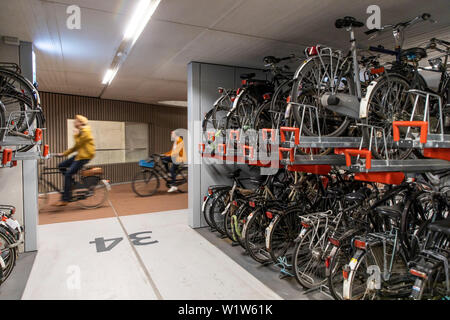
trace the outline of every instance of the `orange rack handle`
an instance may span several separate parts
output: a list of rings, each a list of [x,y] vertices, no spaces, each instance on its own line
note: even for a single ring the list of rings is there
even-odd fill
[[[267,133],[270,132],[270,140],[273,142],[275,142],[275,137],[276,139],[275,133],[276,129],[271,129],[265,128],[261,130],[263,131],[262,132],[263,140],[267,140]]]
[[[224,155],[226,154],[226,145],[224,144],[220,144],[217,146],[217,150],[219,154]],[[221,150],[222,148],[222,152]]]
[[[42,129],[38,128],[35,131],[34,141],[37,142],[42,140]]]
[[[252,160],[254,156],[254,150],[253,146],[242,145],[243,151],[244,156],[246,156],[246,150],[249,150],[249,156]]]
[[[229,136],[230,140],[233,140],[238,141],[240,139],[240,135],[239,130],[230,130],[229,132]]]
[[[428,128],[428,122],[424,121],[394,121],[393,124],[393,140],[395,141],[399,141],[400,139],[400,134],[399,127],[420,127],[420,143],[422,143],[423,144],[427,142]]]
[[[299,128],[291,127],[280,127],[280,130],[281,142],[285,142],[286,141],[285,132],[294,132],[295,138],[295,144],[297,145],[301,142],[299,141],[300,137],[300,130]]]
[[[7,163],[11,162],[12,158],[12,150],[10,149],[4,149],[3,152],[2,161],[2,165],[6,165]]]
[[[198,146],[199,148],[199,152],[202,153],[205,151],[205,144],[204,143],[200,143]]]
[[[262,138],[263,140],[267,140],[267,133],[270,132],[271,134],[270,140],[275,143],[276,134],[275,136],[276,129],[263,128],[262,131]]]
[[[289,152],[289,156],[290,162],[294,162],[295,161],[294,152],[294,148],[284,148],[280,147],[279,150],[279,156],[280,160],[284,159],[283,154],[283,152]]]
[[[346,166],[349,167],[351,164],[351,156],[356,156],[358,155],[364,158],[366,158],[366,162],[365,165],[366,169],[370,169],[371,168],[372,152],[366,149],[358,150],[360,149],[345,149],[344,152],[346,162]]]
[[[43,150],[43,157],[47,157],[49,153],[49,145],[47,144],[45,144]]]

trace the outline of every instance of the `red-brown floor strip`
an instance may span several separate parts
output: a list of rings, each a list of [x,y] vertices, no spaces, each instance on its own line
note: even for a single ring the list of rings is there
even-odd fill
[[[113,185],[109,194],[109,198],[120,216],[173,210],[186,209],[188,206],[188,194],[176,192],[170,194],[166,192],[168,189],[161,185],[160,191],[156,194],[150,197],[138,197],[132,190],[130,184]],[[49,205],[39,211],[39,225],[55,223],[106,218],[115,216],[114,212],[107,202],[100,208],[88,210],[80,209],[76,203],[71,203],[65,207],[55,207],[54,205],[60,198],[60,194],[52,194],[49,201]]]

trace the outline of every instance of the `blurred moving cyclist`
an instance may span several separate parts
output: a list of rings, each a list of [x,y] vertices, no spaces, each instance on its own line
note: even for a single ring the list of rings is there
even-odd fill
[[[164,153],[161,159],[165,167],[167,172],[170,172],[171,176],[171,181],[169,182],[170,188],[168,191],[169,193],[177,191],[178,189],[175,184],[176,180],[177,170],[180,164],[186,163],[186,154],[184,148],[184,143],[183,139],[176,130],[171,132],[171,140],[174,141],[171,151]],[[169,170],[169,163],[171,163],[171,166]]]
[[[60,157],[67,156],[77,151],[76,155],[64,161],[59,164],[59,169],[64,176],[64,192],[62,196],[62,200],[55,205],[60,206],[66,206],[72,197],[71,193],[71,189],[73,181],[73,176],[86,164],[92,159],[94,158],[96,150],[90,127],[88,124],[88,119],[81,115],[76,115],[74,125],[74,137],[75,145],[71,148],[62,153],[56,155]]]

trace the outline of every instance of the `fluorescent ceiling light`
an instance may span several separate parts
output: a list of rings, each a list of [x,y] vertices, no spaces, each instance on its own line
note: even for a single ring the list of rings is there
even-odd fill
[[[158,103],[160,104],[174,106],[182,107],[186,107],[188,106],[187,101],[159,101]]]
[[[153,14],[158,6],[161,0],[141,0],[136,8],[134,13],[126,29],[124,36],[124,40],[132,40],[132,44],[134,44],[144,29]]]
[[[118,70],[108,69],[105,74],[103,79],[102,84],[107,84],[109,85],[114,78]]]
[[[156,10],[161,0],[140,0],[132,16],[130,21],[125,30],[124,37],[109,68],[106,72],[103,79],[102,84],[106,85],[100,94],[100,98],[102,96],[107,86],[111,83],[119,69],[127,57],[129,53],[150,19]]]

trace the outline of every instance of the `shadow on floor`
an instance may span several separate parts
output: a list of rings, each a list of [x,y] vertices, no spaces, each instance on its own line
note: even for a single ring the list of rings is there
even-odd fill
[[[284,299],[289,300],[330,300],[331,298],[319,292],[314,292],[306,294],[303,292],[305,291],[297,282],[294,278],[288,278],[280,279],[280,273],[278,268],[272,264],[264,266],[257,262],[247,255],[244,252],[241,246],[237,246],[233,247],[230,240],[227,238],[223,239],[219,237],[217,232],[211,232],[209,227],[195,229],[197,232],[222,251],[233,260],[264,284],[275,292]]]
[[[37,252],[28,252],[24,253],[20,253],[18,258],[16,262],[16,265],[8,279],[0,287],[0,300],[20,300],[22,296],[26,286]]]

